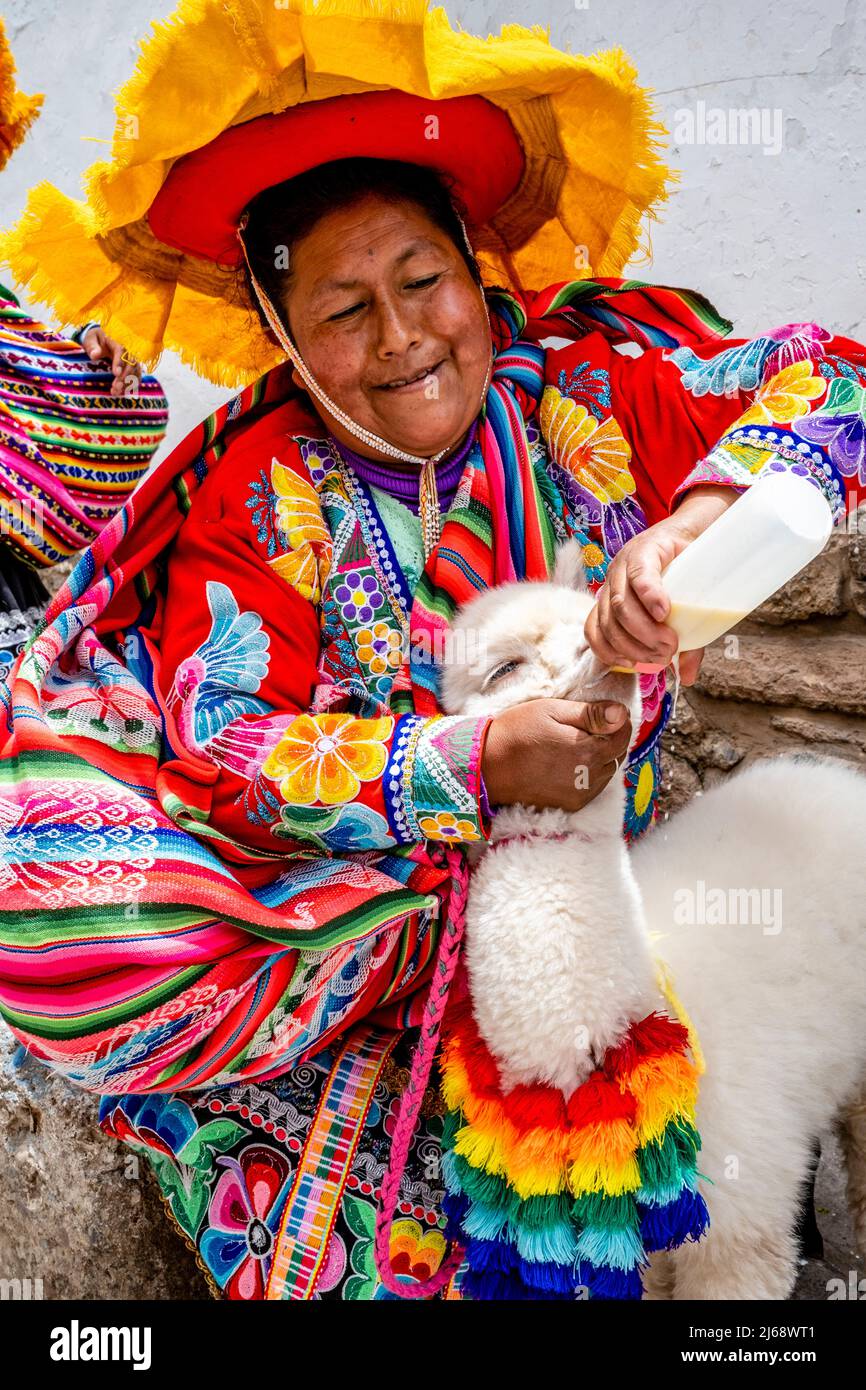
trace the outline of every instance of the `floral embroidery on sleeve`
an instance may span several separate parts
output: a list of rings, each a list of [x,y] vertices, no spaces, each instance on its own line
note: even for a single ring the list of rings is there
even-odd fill
[[[690,349],[678,349],[669,356],[683,371],[682,384],[695,395],[756,388],[753,401],[675,491],[674,499],[699,483],[715,483],[743,487],[774,471],[790,471],[808,479],[824,493],[837,523],[844,515],[848,477],[866,484],[866,386],[860,382],[856,368],[823,350],[831,335],[817,324],[794,324],[773,331],[743,346],[727,350],[702,363]]]
[[[805,440],[825,448],[831,461],[843,476],[856,478],[861,486],[866,486],[866,387],[843,378],[836,378],[831,383],[826,401],[807,418],[797,421],[796,433]]]
[[[262,766],[262,775],[279,783],[280,792],[287,803],[335,805],[351,801],[358,796],[362,783],[380,778],[387,762],[387,742],[394,729],[394,717],[360,719],[344,713],[316,715],[300,714],[288,725],[281,739]]]

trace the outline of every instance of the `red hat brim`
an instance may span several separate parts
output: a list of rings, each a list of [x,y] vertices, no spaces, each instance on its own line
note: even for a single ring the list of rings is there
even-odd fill
[[[151,230],[160,241],[185,253],[229,266],[239,265],[242,255],[236,232],[244,209],[257,193],[323,163],[343,158],[363,156],[412,162],[449,174],[474,226],[484,225],[516,190],[524,173],[523,149],[505,111],[476,94],[434,101],[392,89],[339,96],[302,104],[228,128],[207,145],[177,160],[146,215]]]

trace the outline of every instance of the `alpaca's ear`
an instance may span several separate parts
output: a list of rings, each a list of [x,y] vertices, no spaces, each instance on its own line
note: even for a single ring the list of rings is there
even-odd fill
[[[577,591],[586,592],[588,588],[581,544],[575,538],[569,538],[558,546],[555,558],[555,563],[550,582],[558,586],[570,588]]]

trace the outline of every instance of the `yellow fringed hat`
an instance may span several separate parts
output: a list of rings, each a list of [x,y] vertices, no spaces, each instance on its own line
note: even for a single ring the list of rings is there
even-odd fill
[[[561,280],[618,274],[638,245],[641,220],[664,200],[673,175],[659,155],[664,131],[628,57],[618,48],[588,57],[559,52],[542,28],[509,25],[486,40],[452,28],[445,12],[423,0],[185,0],[143,45],[135,73],[118,95],[111,159],[95,163],[85,175],[86,203],[68,198],[47,182],[33,188],[21,221],[0,239],[0,254],[19,281],[71,323],[94,317],[149,366],[166,347],[216,384],[246,385],[286,357],[262,327],[238,265],[237,227],[245,204],[256,192],[326,160],[363,153],[424,163],[449,174],[469,213],[471,239],[488,281],[533,290]]]
[[[24,138],[31,124],[39,113],[44,97],[40,94],[29,96],[18,89],[15,80],[16,66],[8,42],[4,21],[0,17],[0,171],[4,168],[12,154]]]

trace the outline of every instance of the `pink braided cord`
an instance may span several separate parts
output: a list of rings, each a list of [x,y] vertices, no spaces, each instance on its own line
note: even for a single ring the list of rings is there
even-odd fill
[[[451,886],[446,920],[439,943],[433,977],[425,1004],[419,1039],[414,1055],[409,1081],[402,1097],[392,1142],[388,1168],[382,1182],[380,1203],[375,1226],[375,1259],[380,1278],[389,1292],[404,1298],[423,1298],[432,1296],[445,1286],[462,1263],[463,1253],[459,1245],[451,1251],[435,1274],[423,1282],[409,1284],[400,1282],[392,1270],[390,1256],[390,1237],[399,1197],[399,1191],[418,1117],[431,1072],[447,1002],[460,955],[460,947],[464,933],[469,877],[465,854],[456,846],[448,846],[444,853],[451,873]]]

